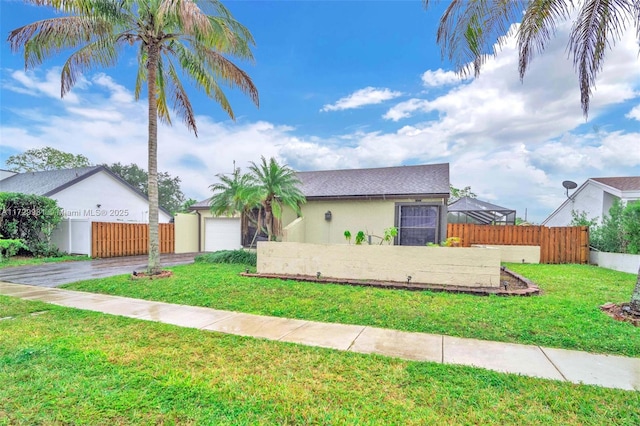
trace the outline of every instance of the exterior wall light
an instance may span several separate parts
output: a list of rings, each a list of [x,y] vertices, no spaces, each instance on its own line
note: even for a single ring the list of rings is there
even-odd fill
[[[332,213],[329,209],[326,213],[325,211],[325,220],[327,221],[331,221],[332,219]]]

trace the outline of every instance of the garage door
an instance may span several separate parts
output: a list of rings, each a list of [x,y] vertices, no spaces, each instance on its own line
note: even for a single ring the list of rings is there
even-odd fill
[[[207,218],[205,222],[205,251],[232,250],[241,248],[241,222],[239,218]]]

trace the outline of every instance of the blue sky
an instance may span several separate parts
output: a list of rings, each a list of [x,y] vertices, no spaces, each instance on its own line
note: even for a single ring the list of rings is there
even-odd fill
[[[263,156],[272,156],[298,170],[315,170],[450,162],[452,185],[459,187],[469,186],[484,200],[517,210],[518,215],[539,223],[564,200],[563,179],[581,183],[589,177],[640,175],[640,64],[637,41],[629,30],[608,54],[594,94],[588,122],[582,116],[576,76],[566,52],[567,25],[559,27],[557,38],[549,44],[545,54],[535,59],[523,83],[517,75],[517,54],[511,41],[488,63],[479,79],[460,79],[442,58],[434,37],[441,9],[424,10],[420,1],[233,1],[224,3],[239,21],[249,28],[256,40],[255,63],[239,63],[252,77],[260,93],[260,109],[238,92],[227,91],[236,115],[235,123],[213,102],[194,89],[189,92],[196,111],[199,137],[193,137],[176,118],[173,126],[159,128],[159,168],[181,178],[186,196],[198,199],[207,198],[216,174],[232,172],[233,161],[242,168]],[[33,148],[48,146],[88,157],[93,163],[134,162],[146,168],[146,100],[133,101],[134,69],[131,53],[125,53],[117,67],[88,72],[71,93],[60,100],[59,68],[67,56],[63,54],[26,73],[21,55],[11,53],[5,40],[0,49],[0,169],[8,156]],[[0,26],[4,40],[11,29],[52,15],[51,11],[14,1],[0,0]]]

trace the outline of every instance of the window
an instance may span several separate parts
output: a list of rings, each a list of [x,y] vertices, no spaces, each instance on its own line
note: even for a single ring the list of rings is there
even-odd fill
[[[429,243],[437,243],[439,234],[439,206],[433,205],[425,205],[407,204],[407,205],[397,205],[398,241],[398,245],[419,246],[423,246]]]

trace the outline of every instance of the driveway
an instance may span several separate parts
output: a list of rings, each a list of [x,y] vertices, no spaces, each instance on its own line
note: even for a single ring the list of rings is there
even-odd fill
[[[132,256],[84,261],[78,261],[51,263],[39,265],[0,268],[0,281],[21,284],[26,284],[44,287],[54,287],[73,282],[95,278],[100,278],[130,273],[134,271],[145,271],[147,264],[148,256]],[[161,265],[166,266],[193,263],[195,256],[199,253],[187,253],[183,254],[161,254]]]

